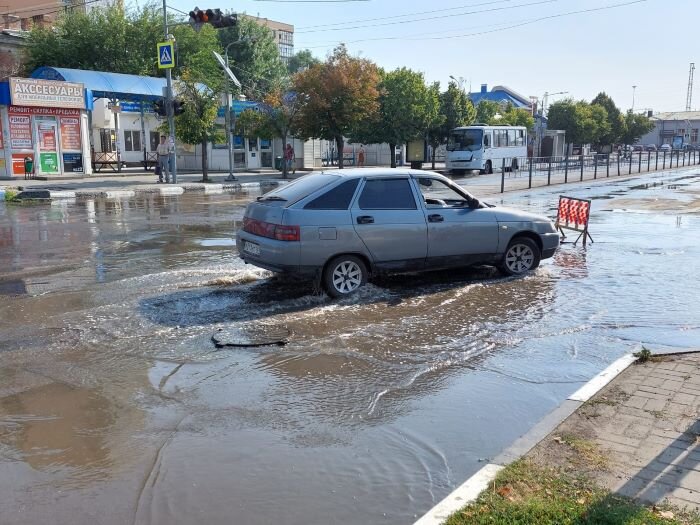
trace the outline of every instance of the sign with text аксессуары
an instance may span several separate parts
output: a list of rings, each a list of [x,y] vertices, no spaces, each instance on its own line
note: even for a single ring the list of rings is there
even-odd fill
[[[10,82],[11,105],[20,106],[28,106],[51,107],[85,109],[84,87],[82,83],[76,83],[11,77]]]

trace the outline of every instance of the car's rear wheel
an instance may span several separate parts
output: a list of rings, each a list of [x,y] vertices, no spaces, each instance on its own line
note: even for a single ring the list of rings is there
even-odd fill
[[[328,263],[324,271],[323,280],[324,287],[329,295],[336,297],[343,297],[351,295],[367,282],[368,272],[367,267],[363,261],[359,257],[352,255],[343,255],[335,258]]]
[[[510,243],[507,249],[500,267],[503,272],[508,275],[521,275],[538,267],[541,259],[541,253],[539,247],[532,239],[525,237],[515,237]]]

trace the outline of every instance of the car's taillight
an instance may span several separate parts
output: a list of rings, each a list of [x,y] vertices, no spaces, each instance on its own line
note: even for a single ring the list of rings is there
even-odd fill
[[[300,241],[300,230],[299,226],[294,226],[276,225],[275,231],[274,238],[278,240],[285,241]]]
[[[299,226],[293,226],[279,225],[257,220],[245,216],[243,223],[243,230],[251,234],[273,239],[284,241],[300,241],[300,230]]]

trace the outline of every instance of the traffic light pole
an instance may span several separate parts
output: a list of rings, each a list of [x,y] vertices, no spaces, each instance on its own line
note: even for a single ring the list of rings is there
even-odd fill
[[[169,140],[172,150],[169,157],[172,183],[177,183],[177,162],[175,150],[175,127],[173,107],[173,101],[172,78],[171,70],[169,67],[166,71],[166,107],[169,130]],[[167,16],[167,9],[166,0],[163,0],[164,34],[165,40],[169,39]],[[172,59],[175,60],[174,52]]]
[[[228,153],[229,171],[228,180],[232,181],[237,179],[234,175],[234,149],[232,133],[232,113],[231,106],[232,104],[231,83],[226,75],[226,87],[227,85],[226,94],[226,133]],[[227,52],[228,48],[227,46],[226,53],[226,66],[229,67],[229,61]]]

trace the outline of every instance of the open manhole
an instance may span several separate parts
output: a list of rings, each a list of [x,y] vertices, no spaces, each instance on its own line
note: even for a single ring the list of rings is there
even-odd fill
[[[211,338],[217,348],[232,347],[244,347],[279,346],[286,345],[289,341],[290,332],[286,327],[282,327],[260,324],[247,323],[219,329]]]

